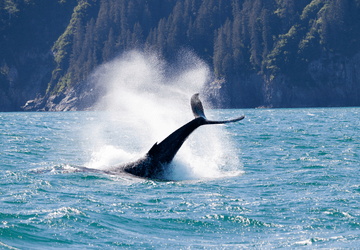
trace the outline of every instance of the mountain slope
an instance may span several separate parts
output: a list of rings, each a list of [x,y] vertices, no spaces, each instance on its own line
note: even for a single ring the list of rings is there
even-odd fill
[[[280,107],[327,106],[339,106],[360,105],[359,92],[360,10],[360,0],[209,0],[161,0],[157,1],[135,0],[93,0],[63,1],[19,0],[16,5],[13,1],[6,1],[6,5],[0,7],[2,25],[0,42],[2,46],[1,55],[0,93],[2,110],[18,110],[27,100],[36,98],[36,101],[28,103],[27,110],[45,109],[50,110],[61,110],[53,100],[60,101],[79,84],[85,81],[94,68],[112,59],[117,55],[134,48],[141,50],[156,50],[166,61],[172,61],[183,48],[192,50],[211,67],[216,80],[206,89],[209,97],[222,96],[224,101],[220,102],[213,100],[215,106],[226,107],[256,107],[261,106]],[[77,92],[84,88],[77,87]]]

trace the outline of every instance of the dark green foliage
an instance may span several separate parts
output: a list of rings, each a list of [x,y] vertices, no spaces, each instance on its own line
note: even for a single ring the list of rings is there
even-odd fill
[[[349,55],[355,50],[359,47],[360,37],[360,20],[359,1],[351,0],[341,0],[343,1],[330,0],[328,4],[324,10],[323,15],[321,29],[321,42],[325,49],[329,51],[334,52],[341,53]]]
[[[159,0],[155,1],[141,0],[75,0],[69,1],[21,0],[15,1],[5,0],[0,7],[1,34],[0,44],[3,49],[9,47],[8,41],[16,42],[10,48],[28,48],[41,45],[52,49],[56,65],[47,89],[48,93],[57,93],[75,85],[86,78],[95,67],[110,60],[123,51],[134,48],[153,48],[159,51],[166,59],[171,60],[180,49],[187,48],[192,49],[204,60],[212,66],[217,77],[228,77],[258,73],[273,77],[280,73],[295,79],[301,78],[312,60],[329,57],[330,53],[352,55],[360,50],[360,0]],[[60,26],[54,21],[44,29],[43,20],[53,20],[47,16],[59,17],[66,14],[69,21],[66,28]],[[0,58],[6,58],[7,65],[11,65],[11,50],[1,49]],[[3,84],[8,77],[4,60],[1,64],[0,80]],[[59,29],[63,29],[63,34],[59,37]],[[34,36],[42,36],[38,39],[30,38]],[[70,5],[73,9],[71,19]]]
[[[17,110],[27,101],[22,99],[28,97],[21,91],[26,91],[27,83],[39,80],[34,78],[35,76],[45,77],[45,78],[40,80],[41,86],[40,94],[44,94],[51,75],[44,72],[53,66],[53,59],[51,55],[51,48],[58,37],[63,33],[66,26],[70,19],[73,8],[77,5],[77,0],[47,1],[49,0],[0,0],[0,93],[4,94],[11,104],[8,108],[12,110]],[[42,82],[46,78],[45,84]],[[0,107],[1,111],[5,109]],[[41,70],[40,64],[43,70]]]

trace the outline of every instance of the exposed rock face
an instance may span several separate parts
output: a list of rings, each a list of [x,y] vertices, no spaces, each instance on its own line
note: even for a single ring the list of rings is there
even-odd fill
[[[290,78],[283,75],[279,75],[270,80],[270,76],[253,74],[247,77],[235,77],[229,80],[225,85],[226,91],[223,91],[231,101],[228,107],[233,108],[262,107],[282,108],[311,107],[352,106],[360,106],[360,52],[349,59],[344,57],[332,56],[325,60],[317,60],[309,63],[307,70],[303,75],[303,79],[293,82]]]
[[[359,94],[360,88],[360,53],[358,53],[350,59],[342,57],[333,56],[327,63],[319,60],[310,63],[308,71],[312,78],[321,89],[318,87],[321,92],[318,96],[318,105],[331,106],[356,106],[360,105],[360,98]]]
[[[239,76],[233,77],[227,80],[216,80],[208,85],[204,91],[207,98],[214,108],[248,108],[263,107],[282,108],[311,107],[350,106],[360,106],[360,52],[350,59],[334,56],[325,61],[321,60],[314,61],[309,64],[306,74],[308,75],[307,80],[301,81],[294,83],[286,76],[280,75],[270,80],[268,76],[253,74],[247,77],[243,76]],[[26,111],[62,111],[93,110],[96,103],[99,99],[105,95],[105,86],[102,86],[94,81],[84,81],[68,91],[55,96],[48,96],[42,97],[38,96],[33,100],[28,101],[23,108]]]
[[[204,91],[204,95],[207,101],[210,102],[212,108],[221,108],[230,107],[231,105],[230,100],[228,97],[226,82],[224,79],[218,79],[208,84],[208,85]]]
[[[57,95],[48,96],[37,98],[34,100],[29,100],[23,107],[24,111],[74,111],[93,110],[96,103],[105,93],[104,87],[94,82],[90,81],[83,81],[65,93],[61,93]]]
[[[51,52],[37,54],[34,52],[23,52],[17,56],[16,64],[8,65],[4,62],[0,65],[2,69],[9,68],[5,75],[4,85],[0,86],[0,111],[18,111],[22,110],[21,106],[28,100],[41,98],[39,97],[45,93],[47,84],[51,77],[51,73],[53,69],[53,57]]]

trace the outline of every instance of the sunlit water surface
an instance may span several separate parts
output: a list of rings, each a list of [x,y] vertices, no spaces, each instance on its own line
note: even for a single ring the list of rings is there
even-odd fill
[[[120,248],[187,249],[280,248],[295,248],[305,246],[316,248],[357,248],[360,244],[360,108],[320,108],[316,109],[278,109],[218,110],[208,111],[208,116],[214,119],[227,119],[244,113],[247,117],[241,122],[225,125],[217,125],[216,129],[209,132],[210,127],[201,127],[192,134],[169,169],[169,176],[177,180],[164,182],[120,176],[73,171],[78,165],[102,169],[142,155],[156,142],[147,139],[147,129],[132,128],[131,124],[118,129],[112,124],[111,112],[21,113],[0,113],[0,248],[9,249],[103,249]],[[129,120],[116,117],[116,124],[127,124]],[[215,140],[206,137],[213,133]]]

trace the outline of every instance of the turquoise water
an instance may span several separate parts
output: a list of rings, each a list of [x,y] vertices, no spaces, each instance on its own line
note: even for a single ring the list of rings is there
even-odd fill
[[[119,176],[74,171],[78,165],[102,168],[144,153],[155,141],[143,142],[135,136],[144,137],[145,132],[134,128],[130,125],[120,129],[115,129],[107,123],[99,123],[112,113],[90,112],[43,113],[0,113],[0,249],[111,249],[124,248],[147,249],[188,249],[281,248],[357,248],[360,243],[360,173],[359,169],[360,135],[360,108],[319,108],[315,109],[275,109],[219,110],[210,112],[212,118],[228,118],[244,113],[247,117],[242,121],[234,124],[222,125],[209,132],[202,128],[195,132],[174,161],[169,172],[177,181],[162,182]],[[201,145],[202,140],[210,137],[207,133],[215,137]]]

